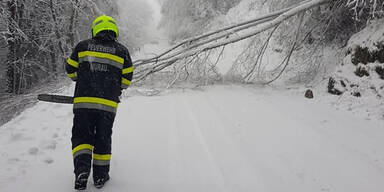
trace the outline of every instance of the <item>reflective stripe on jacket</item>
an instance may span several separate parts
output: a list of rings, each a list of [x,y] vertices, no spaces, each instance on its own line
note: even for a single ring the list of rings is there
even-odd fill
[[[74,109],[81,109],[81,108],[102,110],[110,112],[116,113],[117,107],[121,93],[121,90],[128,88],[131,84],[134,69],[128,49],[116,41],[104,41],[101,39],[93,38],[81,42],[76,46],[71,55],[67,60],[66,67],[67,76],[76,82],[76,85],[74,97]]]

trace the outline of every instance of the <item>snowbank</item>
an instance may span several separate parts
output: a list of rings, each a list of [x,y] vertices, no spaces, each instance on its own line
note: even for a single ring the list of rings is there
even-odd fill
[[[344,58],[342,63],[337,68],[334,75],[329,79],[328,86],[328,92],[336,95],[340,95],[337,103],[342,106],[356,113],[361,113],[366,115],[369,117],[374,117],[384,119],[384,58],[384,45],[384,27],[383,20],[378,20],[373,22],[360,32],[352,36],[348,43],[346,48],[347,54]]]
[[[358,33],[354,35],[353,36],[349,41],[348,44],[348,48],[351,48],[355,46],[359,46],[363,48],[368,48],[370,52],[371,51],[379,50],[378,44],[379,46],[379,44],[384,42],[384,26],[383,28],[384,23],[384,19],[379,19],[381,20],[371,21],[373,22],[364,29]]]

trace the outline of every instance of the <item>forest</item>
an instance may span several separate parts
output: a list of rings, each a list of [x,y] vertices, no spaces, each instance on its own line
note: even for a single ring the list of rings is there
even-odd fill
[[[297,77],[282,81],[308,84],[314,81],[318,76],[325,77],[321,72],[329,68],[320,61],[303,61],[303,58],[317,59],[319,51],[328,46],[345,47],[349,38],[370,23],[383,17],[383,0],[334,0],[330,1],[274,0],[269,1],[235,0],[157,0],[161,7],[161,21],[156,25],[147,1],[127,0],[114,1],[110,0],[43,0],[39,1],[27,0],[2,0],[0,6],[1,39],[0,56],[1,61],[0,72],[0,99],[4,100],[38,92],[42,87],[55,89],[68,82],[65,76],[63,68],[66,59],[77,42],[90,37],[90,23],[97,15],[108,14],[118,19],[122,36],[119,40],[128,47],[133,55],[144,45],[152,41],[155,29],[163,30],[169,43],[174,45],[194,37],[231,25],[242,22],[244,18],[238,18],[231,11],[233,7],[249,4],[247,12],[254,17],[264,15],[288,8],[298,7],[303,4],[313,3],[318,6],[294,13],[289,17],[275,23],[235,45],[220,44],[224,39],[255,31],[259,23],[244,26],[240,29],[228,30],[221,30],[219,34],[208,40],[212,45],[217,42],[213,49],[200,50],[202,45],[207,45],[206,41],[186,44],[176,50],[178,57],[170,56],[163,60],[148,60],[140,63],[141,58],[135,58],[137,67],[135,76],[137,86],[152,85],[154,80],[169,87],[177,83],[189,82],[203,84],[226,81],[241,83],[270,83],[280,78],[285,71]],[[229,70],[223,73],[216,66],[224,56],[229,55]],[[276,54],[282,59],[269,66],[264,65],[267,55]],[[259,22],[268,23],[277,16]],[[288,65],[292,59],[294,64]],[[249,15],[245,18],[251,19]]]
[[[77,42],[90,36],[89,28],[90,22],[97,15],[104,13],[114,16],[124,15],[120,21],[124,27],[121,32],[126,35],[120,39],[134,50],[144,44],[146,39],[144,31],[147,23],[150,19],[150,11],[144,8],[147,4],[132,0],[122,2],[128,5],[123,7],[132,8],[127,10],[119,10],[116,1],[104,0],[89,0],[85,1],[71,0],[60,1],[56,0],[31,1],[25,0],[3,0],[0,7],[1,15],[0,22],[2,23],[1,36],[2,43],[1,52],[2,69],[0,86],[1,93],[18,94],[26,93],[30,89],[47,81],[63,77],[63,62]],[[353,34],[361,29],[372,19],[382,18],[383,12],[383,2],[379,0],[335,0],[328,3],[321,8],[307,11],[304,16],[302,33],[310,33],[307,39],[315,44],[326,43],[337,41],[343,43]],[[221,19],[230,9],[238,4],[241,0],[161,0],[163,17],[160,26],[165,29],[171,42],[177,42],[203,33],[225,24]],[[254,2],[255,10],[266,6],[270,11],[274,11],[297,4],[300,0],[283,1],[279,0]],[[295,30],[290,24],[300,19],[294,17],[293,21],[285,22],[278,30],[278,35],[282,40],[294,36]],[[290,44],[289,40],[281,43]],[[251,58],[257,56],[245,55]],[[253,63],[250,59],[247,63]]]
[[[23,0],[1,1],[1,38],[2,42],[1,53],[2,68],[1,72],[1,93],[7,93],[15,95],[22,94],[35,87],[42,85],[48,81],[54,80],[63,77],[64,73],[63,68],[63,64],[74,46],[80,41],[90,37],[90,24],[94,18],[102,14],[109,14],[113,16],[118,16],[119,12],[116,1],[92,1],[66,0],[62,1],[54,0],[33,1]],[[143,24],[149,19],[149,13],[145,11],[145,3],[137,2],[132,0],[123,2],[125,3],[132,4],[144,10],[131,15],[132,11],[138,8],[128,6],[132,9],[125,10],[128,14],[123,15],[128,18],[135,18],[133,23],[131,19],[122,19],[121,22],[129,22],[126,24],[133,27],[128,29],[122,28],[121,30],[123,34],[128,34],[121,38],[121,41],[126,42],[129,47],[139,46],[142,36],[138,35],[143,33],[144,28]],[[135,31],[131,31],[134,26]]]

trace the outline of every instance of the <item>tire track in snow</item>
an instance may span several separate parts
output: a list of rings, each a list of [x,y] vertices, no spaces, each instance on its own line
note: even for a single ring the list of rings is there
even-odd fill
[[[208,191],[212,192],[217,191],[221,191],[225,192],[224,183],[221,173],[214,161],[204,139],[199,131],[194,117],[189,106],[185,104],[188,98],[177,97],[173,99],[173,103],[175,119],[173,144],[175,152],[172,156],[177,156],[172,169],[172,179],[175,187],[174,191]],[[181,185],[183,189],[180,189]]]
[[[297,171],[291,168],[287,159],[285,152],[280,149],[284,141],[296,135],[288,132],[284,126],[295,123],[290,121],[283,116],[278,116],[279,112],[263,98],[269,94],[263,93],[255,94],[241,87],[224,86],[229,90],[221,92],[220,96],[214,92],[208,91],[205,97],[206,104],[211,106],[217,112],[216,114],[227,124],[231,124],[231,126],[225,126],[227,133],[232,133],[233,137],[233,141],[248,161],[264,184],[265,191],[281,191],[286,190],[287,186],[291,186],[295,190],[300,189],[306,191],[312,190],[303,184],[302,179],[297,179],[295,174]]]
[[[210,151],[212,158],[220,169],[225,182],[225,188],[229,191],[243,192],[250,191],[265,191],[262,178],[258,174],[258,170],[255,170],[247,158],[242,152],[231,135],[227,133],[228,126],[232,126],[232,123],[228,124],[223,123],[226,122],[222,117],[217,114],[217,112],[207,100],[206,98],[209,93],[205,92],[200,92],[202,93],[192,94],[191,98],[186,103],[190,109],[189,114],[194,120],[196,124],[196,128],[204,141],[208,151]],[[223,103],[230,102],[230,99]],[[213,101],[214,103],[218,101]]]
[[[280,107],[280,112],[284,113],[292,119],[302,124],[302,127],[306,127],[319,135],[324,139],[327,140],[337,147],[344,149],[344,152],[348,152],[350,155],[356,157],[350,159],[359,159],[365,162],[373,168],[378,170],[384,175],[384,151],[381,146],[382,136],[384,134],[383,123],[378,123],[361,118],[348,113],[349,112],[342,113],[326,105],[318,105],[318,103],[303,101],[307,104],[300,106],[295,103],[298,103],[297,98],[293,98],[294,102],[288,103],[282,103],[279,96],[274,95],[273,100],[276,102],[271,102],[271,105],[275,107]],[[286,110],[295,107],[301,112],[299,113],[290,113]],[[302,116],[308,113],[315,113],[309,118],[305,118]],[[355,123],[349,123],[352,119]],[[323,111],[327,111],[327,113],[322,113]],[[344,137],[341,135],[347,135]]]

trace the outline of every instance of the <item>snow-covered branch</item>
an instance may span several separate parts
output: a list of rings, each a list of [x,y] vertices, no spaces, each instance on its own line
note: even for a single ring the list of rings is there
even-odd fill
[[[135,76],[137,80],[141,80],[148,76],[149,74],[157,72],[170,66],[180,60],[214,49],[252,37],[272,28],[292,17],[296,15],[312,8],[323,4],[329,2],[329,0],[306,0],[290,8],[284,9],[280,11],[257,18],[250,21],[244,22],[237,25],[234,25],[187,40],[158,56],[147,60],[141,60],[135,63],[138,68],[138,71]],[[240,35],[237,33],[233,35],[237,31],[246,31]],[[186,47],[182,49],[176,50],[183,45]],[[141,66],[148,64],[149,66],[143,67]],[[192,43],[188,44],[187,43],[192,41]],[[210,38],[203,39],[207,37]]]

